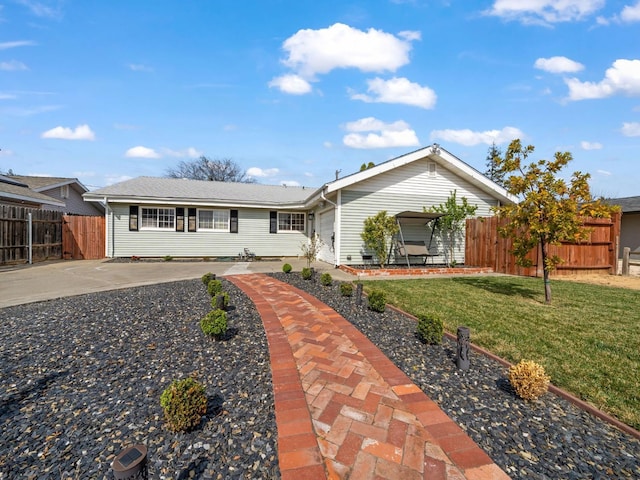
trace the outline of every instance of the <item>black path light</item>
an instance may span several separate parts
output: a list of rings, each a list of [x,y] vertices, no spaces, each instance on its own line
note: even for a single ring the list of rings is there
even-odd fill
[[[115,480],[144,480],[148,479],[147,457],[147,449],[145,445],[137,444],[128,447],[118,454],[112,463],[112,468]]]
[[[470,333],[469,328],[463,326],[459,326],[457,330],[457,351],[456,364],[459,369],[464,370],[468,370],[470,365],[469,357],[469,353]]]

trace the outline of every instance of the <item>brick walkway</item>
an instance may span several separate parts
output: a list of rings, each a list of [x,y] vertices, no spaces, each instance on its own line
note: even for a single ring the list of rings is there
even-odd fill
[[[289,285],[262,274],[227,276],[253,300],[262,318],[267,335],[271,358],[278,437],[279,464],[283,480],[348,479],[505,479],[509,478],[464,432],[368,339],[335,311],[313,297]]]

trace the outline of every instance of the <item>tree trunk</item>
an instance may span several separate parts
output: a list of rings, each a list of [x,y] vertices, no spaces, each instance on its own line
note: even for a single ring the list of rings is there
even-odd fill
[[[545,304],[550,305],[551,303],[551,297],[550,274],[547,263],[547,242],[543,239],[541,239],[541,245],[543,268],[543,275],[545,298]]]

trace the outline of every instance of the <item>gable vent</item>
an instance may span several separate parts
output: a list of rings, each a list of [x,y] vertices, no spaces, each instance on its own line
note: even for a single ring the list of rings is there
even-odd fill
[[[436,174],[436,163],[434,162],[429,162],[427,165],[427,172],[429,176],[435,176]]]

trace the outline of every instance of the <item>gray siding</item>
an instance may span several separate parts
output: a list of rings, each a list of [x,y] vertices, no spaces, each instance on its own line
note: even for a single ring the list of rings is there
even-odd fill
[[[640,250],[640,213],[623,213],[621,220],[620,247],[619,256],[622,257],[624,247],[630,247],[631,251]],[[635,256],[634,260],[638,258]]]
[[[476,216],[487,216],[492,214],[490,208],[498,203],[494,198],[439,165],[435,175],[427,174],[427,160],[412,163],[354,185],[342,191],[341,202],[341,230],[340,264],[355,264],[362,263],[362,255],[373,253],[365,251],[363,242],[360,236],[363,228],[365,218],[373,216],[383,209],[391,216],[404,211],[413,211],[422,212],[424,208],[444,204],[452,191],[456,189],[458,201],[465,196],[470,204],[478,206]],[[411,225],[402,228],[406,240],[429,240],[430,230],[419,226]],[[442,263],[446,261],[445,252],[448,252],[448,242],[439,234],[434,234],[433,242],[441,255],[435,258],[435,263]],[[454,260],[459,263],[464,263],[464,238],[456,242]],[[346,258],[351,255],[351,260]]]
[[[299,232],[282,232],[275,234],[269,234],[269,210],[255,209],[238,209],[238,233],[218,232],[186,232],[145,230],[129,231],[129,204],[111,204],[108,224],[113,226],[113,231],[109,227],[107,257],[128,257],[132,256],[149,257],[162,257],[168,255],[176,257],[220,257],[237,256],[246,247],[258,256],[274,257],[287,256],[297,256],[301,254],[301,244],[306,241],[306,234]],[[153,207],[172,208],[174,206],[153,205]],[[184,205],[185,213],[190,206]]]
[[[40,192],[65,203],[65,207],[46,207],[47,210],[54,210],[77,215],[102,216],[104,212],[96,206],[95,202],[85,202],[82,197],[81,193],[75,190],[71,185],[67,185],[69,194],[67,198],[63,198],[61,192],[61,187],[57,187],[47,190]]]

